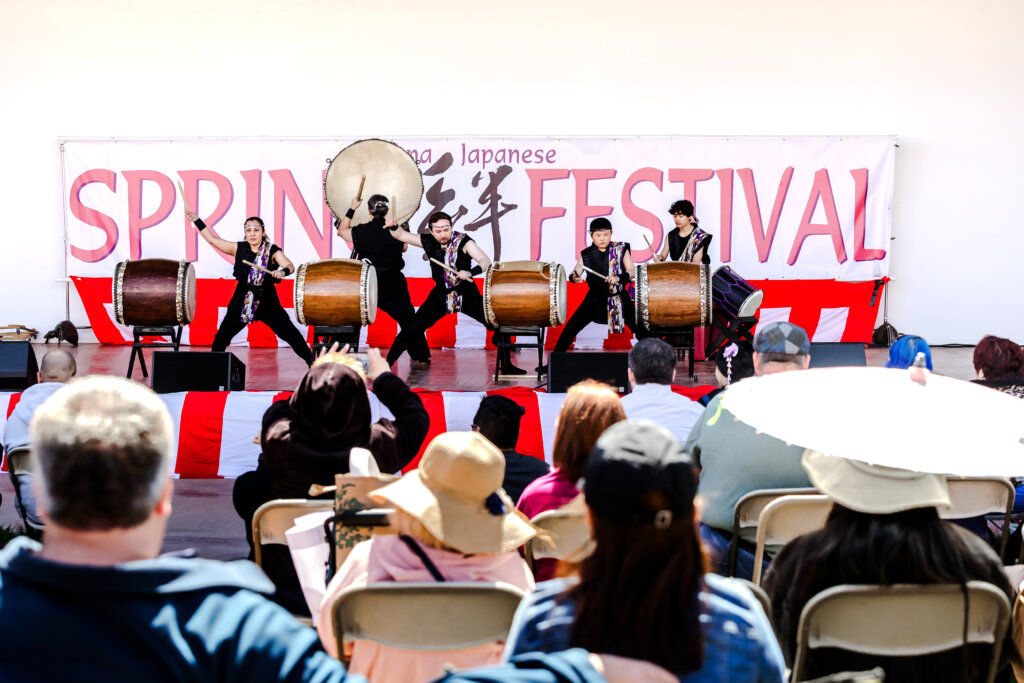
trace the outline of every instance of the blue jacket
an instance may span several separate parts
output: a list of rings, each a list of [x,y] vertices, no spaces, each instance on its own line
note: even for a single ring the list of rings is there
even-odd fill
[[[685,683],[736,681],[784,683],[785,679],[785,665],[781,651],[765,614],[748,590],[733,581],[708,573],[700,598],[702,613],[700,617],[704,639],[703,665],[701,670],[678,676]],[[525,599],[518,611],[509,636],[506,657],[528,652],[556,652],[568,649],[576,606],[566,593],[574,580],[561,578],[539,584],[533,594]]]

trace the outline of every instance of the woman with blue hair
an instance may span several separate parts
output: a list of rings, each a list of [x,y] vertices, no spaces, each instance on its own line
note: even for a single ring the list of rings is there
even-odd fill
[[[914,335],[903,335],[890,346],[889,357],[886,367],[904,369],[912,366],[918,353],[923,353],[926,361],[926,366],[929,371],[933,370],[930,348],[927,342],[921,337]]]

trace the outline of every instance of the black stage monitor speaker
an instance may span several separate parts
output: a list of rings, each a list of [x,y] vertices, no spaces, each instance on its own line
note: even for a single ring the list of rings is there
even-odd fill
[[[585,379],[593,379],[610,385],[620,394],[630,393],[628,378],[628,354],[621,352],[552,352],[549,358],[548,383],[547,390],[551,393],[565,393],[573,385]]]
[[[862,366],[866,366],[866,357],[863,343],[825,342],[827,343],[812,343],[810,352],[811,358],[809,368]]]
[[[0,390],[11,391],[21,391],[37,383],[38,366],[34,352],[31,345],[28,341],[6,341],[0,343]]]
[[[153,370],[152,388],[156,393],[164,393],[188,391],[241,391],[245,389],[245,365],[231,352],[208,352],[154,351],[152,360]]]

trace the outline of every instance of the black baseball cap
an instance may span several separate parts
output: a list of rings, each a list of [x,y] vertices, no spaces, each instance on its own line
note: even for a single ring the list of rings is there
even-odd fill
[[[647,420],[619,422],[608,428],[597,441],[586,466],[584,488],[586,504],[598,517],[617,522],[639,524],[653,524],[661,529],[675,520],[692,514],[697,483],[691,459],[675,436],[666,429]],[[652,503],[655,498],[670,501],[665,505]],[[651,497],[651,492],[662,492],[663,496]]]

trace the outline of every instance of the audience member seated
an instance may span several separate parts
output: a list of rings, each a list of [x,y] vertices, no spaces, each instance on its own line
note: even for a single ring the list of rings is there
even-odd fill
[[[753,353],[753,347],[749,341],[732,342],[721,350],[715,359],[716,366],[715,375],[719,386],[697,400],[700,405],[705,406],[728,386],[748,377],[754,376]]]
[[[885,367],[890,368],[904,369],[909,368],[914,364],[918,353],[923,353],[925,358],[926,366],[929,371],[933,370],[932,358],[930,348],[926,341],[921,337],[913,335],[905,335],[898,338],[889,348],[889,358]]]
[[[680,681],[785,681],[783,658],[766,616],[748,589],[734,581],[705,573],[705,559],[696,527],[695,493],[696,483],[691,461],[672,434],[651,422],[629,422],[612,425],[600,438],[586,466],[584,489],[595,545],[594,552],[579,564],[574,578],[560,578],[538,585],[535,593],[523,602],[515,619],[506,653],[555,652],[571,647],[610,652],[657,664],[675,673]]]
[[[261,437],[263,451],[256,470],[242,475],[235,482],[232,502],[243,521],[252,559],[252,518],[259,506],[268,501],[281,498],[306,498],[311,484],[334,484],[334,475],[349,472],[349,453],[355,446],[369,449],[382,472],[396,472],[409,463],[419,450],[429,426],[429,417],[421,401],[402,380],[392,373],[377,349],[368,349],[369,375],[364,377],[361,364],[344,353],[330,352],[317,359],[301,381],[289,400],[276,402],[265,412]],[[275,599],[298,614],[308,613],[288,551],[283,545],[267,547],[262,566],[280,590]],[[366,385],[367,378],[373,383],[373,392],[395,417],[394,421],[384,419],[372,424]]]
[[[347,588],[382,582],[465,581],[504,582],[528,591],[533,587],[532,575],[516,550],[536,533],[501,488],[505,462],[499,450],[484,437],[474,432],[448,432],[435,437],[427,447],[417,469],[401,479],[369,494],[375,499],[396,509],[391,522],[398,535],[377,535],[355,546],[328,586],[317,620],[319,633],[327,651],[337,655],[336,640],[329,607],[334,597]],[[352,651],[351,668],[378,683],[428,681],[441,674],[448,662],[458,668],[500,662],[501,644],[486,644],[456,651],[408,651],[359,640]]]
[[[514,502],[518,502],[525,487],[534,480],[549,473],[549,467],[544,460],[516,452],[515,447],[519,439],[521,418],[526,411],[509,397],[493,395],[483,397],[473,420],[473,430],[479,432],[501,450],[505,459],[505,471],[503,488]]]
[[[1024,398],[1024,349],[1012,340],[988,335],[981,339],[974,350],[973,363],[978,378],[973,382],[991,387],[1020,398]]]
[[[3,432],[4,440],[4,453],[9,454],[12,450],[29,446],[29,424],[37,408],[54,393],[77,374],[76,359],[64,350],[54,350],[46,353],[43,357],[37,377],[38,383],[29,387],[22,392],[18,403],[8,418]],[[12,471],[11,477],[16,489],[16,504],[25,521],[39,527],[43,523],[37,512],[35,497],[32,487],[33,474],[23,473],[15,475]]]
[[[591,380],[586,380],[570,387],[556,420],[556,431],[553,444],[554,471],[529,484],[518,502],[518,508],[530,519],[545,511],[561,508],[579,495],[578,481],[582,478],[587,460],[597,440],[606,429],[613,424],[626,419],[619,397],[610,386]],[[556,561],[549,559],[541,559],[534,563],[534,575],[539,582],[553,577]]]
[[[727,574],[732,525],[735,506],[744,495],[759,489],[810,487],[810,482],[800,463],[803,449],[767,435],[738,420],[720,404],[727,391],[712,399],[684,445],[699,469],[698,491],[704,503],[699,529],[711,555],[712,572]],[[753,364],[757,375],[806,369],[810,361],[810,340],[802,328],[788,322],[775,322],[759,327],[754,340]],[[739,540],[736,575],[743,578],[752,578],[755,530],[751,530]],[[763,400],[769,401],[773,398],[768,394]]]
[[[675,376],[675,352],[672,346],[666,342],[655,338],[647,338],[638,341],[628,354],[628,374],[632,392],[621,399],[623,409],[628,419],[648,419],[664,427],[674,434],[681,443],[686,440],[694,424],[702,412],[701,406],[688,398],[672,391],[671,386]]]
[[[38,408],[30,430],[39,511],[46,521],[43,546],[21,536],[0,552],[0,635],[6,656],[0,657],[0,681],[75,681],[296,680],[344,681],[344,668],[323,651],[314,631],[299,624],[291,615],[262,596],[274,588],[255,566],[245,561],[229,563],[158,556],[171,510],[173,425],[164,403],[147,388],[123,379],[90,376],[59,391]]]
[[[950,504],[944,475],[918,473],[873,465],[808,451],[802,460],[815,486],[836,501],[824,528],[796,539],[779,551],[763,583],[772,600],[773,621],[788,664],[795,656],[797,629],[801,612],[810,598],[829,587],[842,584],[951,583],[962,584],[971,579],[996,584],[1012,601],[1013,593],[997,555],[978,537],[939,518],[937,507]],[[836,649],[816,649],[809,657],[808,679],[842,671],[883,667],[887,680],[926,683],[959,683],[984,679],[989,645],[971,646],[969,656],[960,650],[913,658],[871,657]],[[1009,641],[1003,653],[1011,653]]]

